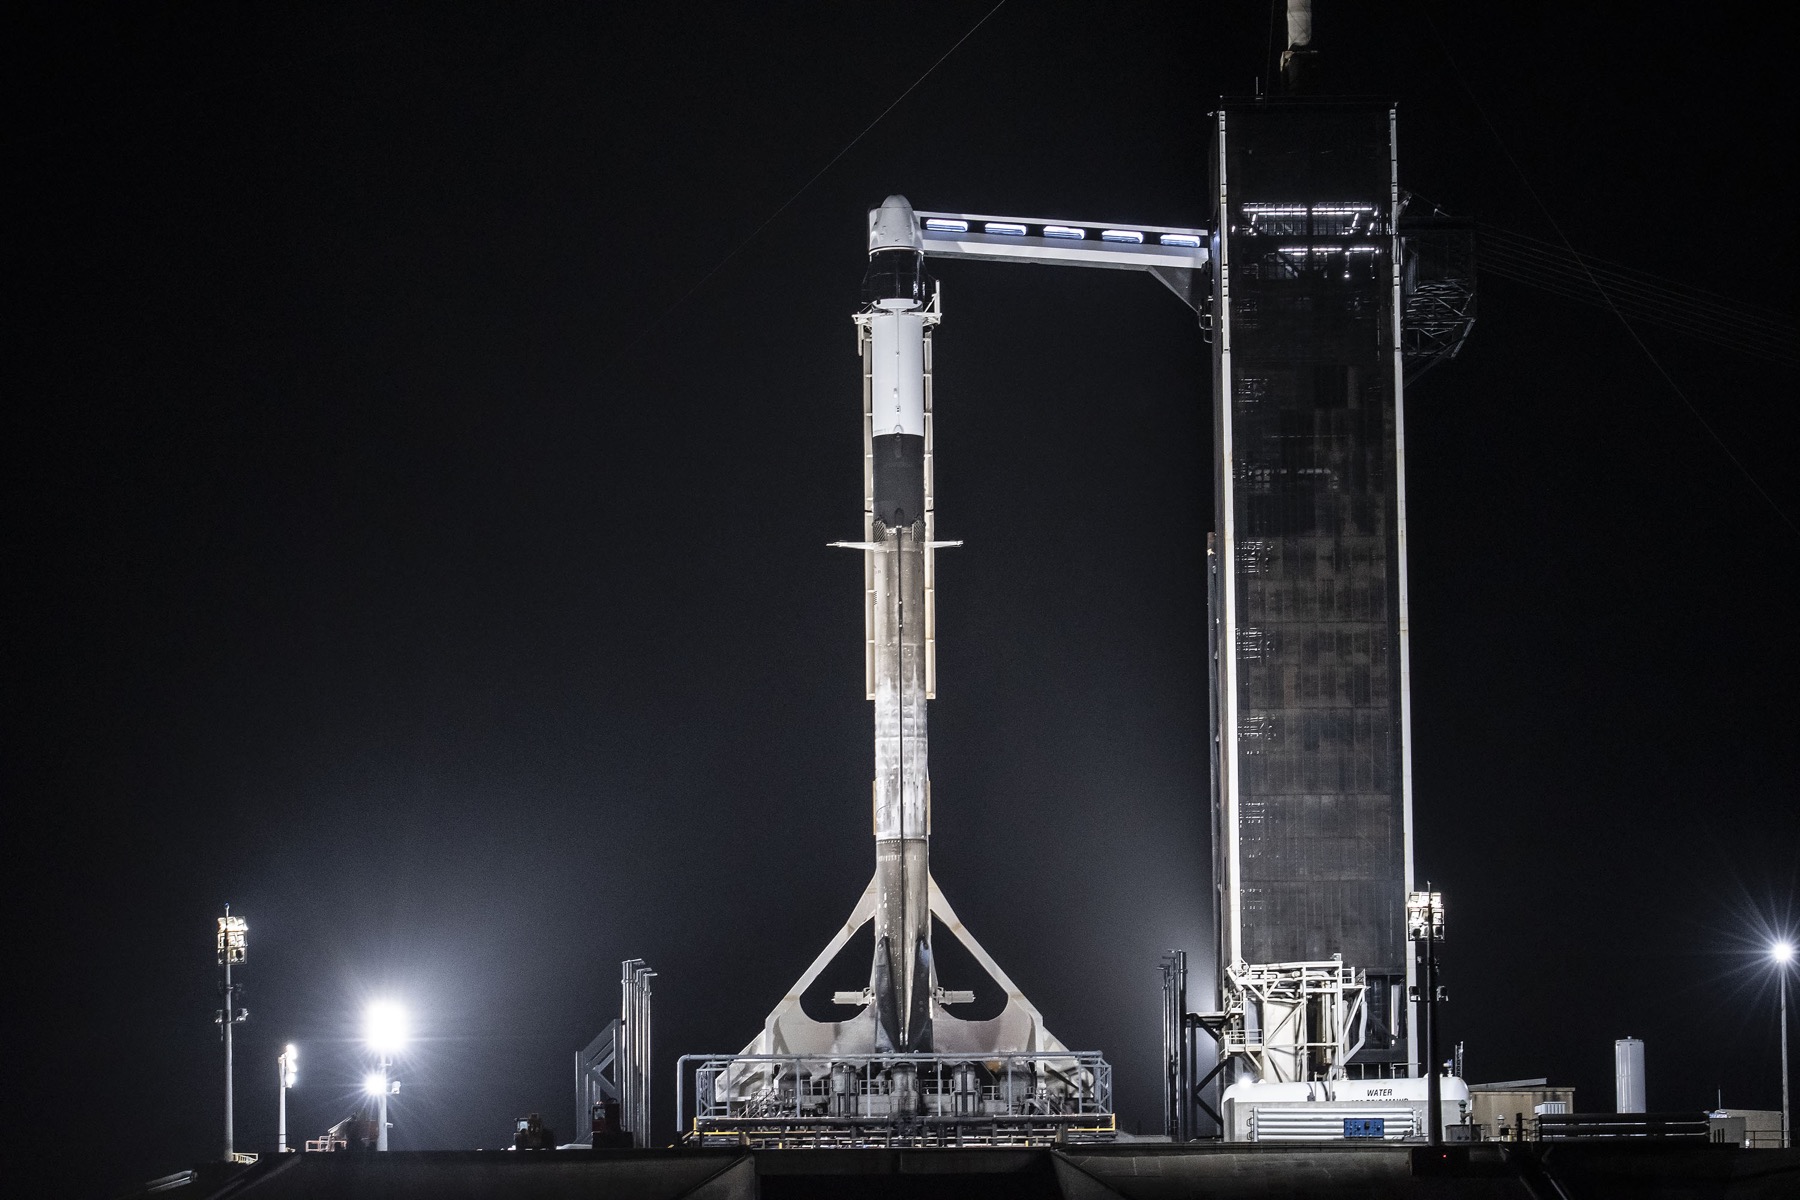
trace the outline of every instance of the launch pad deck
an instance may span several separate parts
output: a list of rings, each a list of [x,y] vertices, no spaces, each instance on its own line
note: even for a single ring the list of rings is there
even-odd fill
[[[687,1064],[693,1064],[693,1110],[690,1124],[686,1088],[677,1088],[677,1119],[688,1145],[727,1145],[766,1149],[837,1147],[1036,1147],[1110,1141],[1115,1133],[1110,1066],[1098,1053],[1066,1051],[1057,1053],[987,1054],[683,1056],[677,1078],[685,1083]],[[735,1080],[752,1076],[759,1081],[753,1088]],[[1052,1078],[1065,1086],[1046,1086]]]
[[[457,1151],[267,1156],[248,1168],[219,1163],[157,1181],[134,1194],[177,1200],[241,1197],[245,1200],[363,1200],[454,1196],[466,1199],[550,1200],[590,1196],[740,1200],[835,1196],[1080,1198],[1084,1200],[1249,1200],[1266,1197],[1490,1198],[1494,1200],[1547,1200],[1562,1195],[1592,1200],[1645,1196],[1774,1200],[1800,1191],[1800,1151],[1749,1150],[1719,1144],[1490,1144],[1464,1148],[1137,1143],[1057,1149],[828,1150]]]

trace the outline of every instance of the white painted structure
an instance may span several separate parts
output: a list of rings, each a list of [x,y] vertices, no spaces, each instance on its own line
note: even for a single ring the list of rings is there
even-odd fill
[[[1615,1078],[1616,1112],[1621,1113],[1646,1113],[1644,1042],[1640,1039],[1628,1037],[1615,1041]]]
[[[1318,1080],[1307,1082],[1266,1082],[1240,1081],[1225,1088],[1222,1113],[1226,1140],[1248,1142],[1389,1141],[1415,1141],[1423,1138],[1428,1122],[1427,1079],[1420,1078]],[[1440,1078],[1440,1110],[1444,1129],[1467,1126],[1470,1108],[1469,1090],[1462,1080],[1447,1076]]]

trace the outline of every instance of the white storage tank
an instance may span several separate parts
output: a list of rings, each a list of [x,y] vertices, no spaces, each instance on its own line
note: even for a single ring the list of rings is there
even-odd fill
[[[1615,1041],[1615,1067],[1616,1111],[1620,1113],[1646,1113],[1644,1044],[1641,1039],[1626,1037]]]

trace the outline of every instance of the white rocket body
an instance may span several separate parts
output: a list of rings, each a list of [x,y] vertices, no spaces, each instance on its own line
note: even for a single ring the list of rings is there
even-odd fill
[[[872,826],[877,849],[875,875],[843,926],[768,1017],[725,1083],[729,1093],[745,1100],[777,1085],[769,1055],[1066,1053],[1036,1009],[963,924],[931,878],[927,702],[935,692],[934,631],[934,550],[955,542],[934,542],[932,501],[931,332],[940,319],[934,295],[928,294],[920,222],[904,197],[893,196],[870,214],[868,267],[857,322],[864,367],[864,540],[833,544],[863,551],[865,567],[866,689],[873,706]],[[949,1013],[946,1007],[974,1002],[974,991],[940,989],[931,951],[935,918],[1006,996],[999,1014],[967,1021]],[[866,991],[832,993],[832,1004],[856,1008],[855,1016],[807,1014],[801,999],[865,923],[874,926],[874,955]]]
[[[871,215],[871,261],[861,339],[868,380],[866,526],[869,688],[874,707],[875,950],[870,982],[879,1050],[926,1051],[932,1049],[932,1001],[937,985],[931,959],[927,702],[930,691],[928,641],[930,545],[926,469],[926,337],[935,316],[926,314],[917,223],[905,201],[895,196]]]

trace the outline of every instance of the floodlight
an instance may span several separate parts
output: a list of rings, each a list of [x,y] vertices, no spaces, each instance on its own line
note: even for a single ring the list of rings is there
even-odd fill
[[[242,964],[245,960],[247,947],[247,923],[244,918],[230,916],[227,905],[227,915],[218,919],[217,944],[218,964],[226,966]]]
[[[386,1094],[388,1089],[388,1082],[384,1072],[373,1072],[366,1075],[364,1081],[364,1091],[371,1096],[380,1096]]]
[[[389,1054],[399,1049],[407,1040],[407,1021],[405,1011],[397,1005],[388,1001],[379,1001],[369,1005],[365,1015],[365,1040],[370,1048],[381,1054]]]
[[[290,1088],[296,1085],[297,1079],[297,1047],[292,1044],[287,1044],[281,1060],[283,1071],[283,1085]]]
[[[1408,892],[1405,911],[1408,939],[1416,941],[1429,940],[1444,940],[1445,920],[1442,894],[1434,891]]]
[[[1786,941],[1775,942],[1771,949],[1771,955],[1776,963],[1784,965],[1790,962],[1794,955],[1794,946]]]

